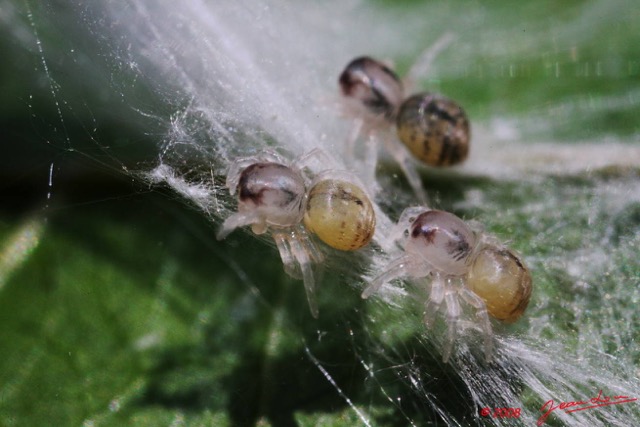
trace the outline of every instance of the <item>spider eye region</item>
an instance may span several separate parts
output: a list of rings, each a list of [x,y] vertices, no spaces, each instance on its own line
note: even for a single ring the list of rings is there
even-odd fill
[[[243,170],[240,176],[238,187],[239,198],[238,211],[243,212],[255,211],[260,214],[268,224],[283,227],[294,225],[300,221],[302,215],[303,201],[306,191],[304,181],[300,173],[284,165],[276,163],[255,163]]]
[[[459,218],[452,214],[442,211],[432,210],[420,214],[413,223],[410,230],[410,236],[405,245],[405,250],[410,253],[421,257],[435,268],[445,274],[456,275],[464,274],[468,268],[467,261],[475,244],[475,237],[471,229]]]
[[[398,107],[402,101],[403,95],[403,89],[401,81],[393,71],[380,62],[368,57],[359,57],[350,62],[340,76],[339,83],[343,95],[360,101],[371,114],[378,115],[384,115],[387,119],[392,120]]]

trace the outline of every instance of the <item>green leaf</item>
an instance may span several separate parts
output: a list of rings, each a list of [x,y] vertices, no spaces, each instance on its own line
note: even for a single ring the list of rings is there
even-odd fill
[[[177,426],[274,425],[322,426],[371,424],[385,426],[455,422],[465,425],[479,422],[466,379],[485,378],[440,362],[437,339],[425,339],[421,316],[423,290],[410,288],[401,308],[376,300],[362,301],[353,278],[366,269],[366,255],[330,256],[319,293],[320,320],[309,315],[302,283],[285,275],[274,244],[239,231],[221,243],[214,240],[216,224],[171,194],[147,192],[113,174],[112,163],[136,164],[139,158],[155,158],[156,137],[115,120],[96,94],[68,82],[55,98],[79,105],[61,137],[58,108],[51,100],[50,80],[41,79],[41,57],[5,40],[1,42],[13,55],[2,66],[2,107],[0,169],[3,191],[0,222],[0,426]],[[525,318],[513,326],[495,326],[500,337],[515,337],[567,355],[588,374],[606,375],[637,389],[640,360],[640,261],[640,169],[638,165],[556,174],[522,173],[501,178],[450,172],[424,171],[424,182],[438,206],[482,223],[488,231],[522,253],[534,277],[534,293]],[[634,146],[639,134],[640,17],[631,1],[506,3],[502,2],[378,2],[392,21],[414,15],[431,17],[411,42],[414,52],[399,54],[399,69],[405,69],[418,52],[446,30],[456,31],[459,51],[445,51],[425,85],[462,101],[480,130],[496,116],[515,121],[526,151],[528,141],[551,140],[550,147],[577,147],[586,140],[605,148],[611,140]],[[554,392],[567,384],[576,395],[547,398],[593,397],[593,390],[613,385],[594,381],[592,390],[567,378],[545,379],[543,386]],[[522,400],[510,403],[537,417],[542,397],[513,378],[507,379]],[[385,204],[396,214],[395,196],[408,190],[394,181]],[[640,417],[636,404],[611,408],[629,419]],[[398,174],[396,167],[382,164],[378,175]],[[608,412],[601,410],[590,419],[606,424]],[[68,138],[74,150],[54,145]],[[505,371],[489,368],[481,374],[503,375]],[[117,148],[103,151],[94,140]],[[119,116],[131,114],[123,104]],[[97,162],[83,160],[74,149]]]

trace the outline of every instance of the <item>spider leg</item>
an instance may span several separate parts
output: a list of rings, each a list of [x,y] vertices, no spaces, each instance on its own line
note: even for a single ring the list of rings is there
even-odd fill
[[[436,58],[449,44],[455,40],[456,36],[453,32],[447,32],[440,37],[440,38],[424,51],[419,56],[411,67],[403,82],[407,94],[408,93],[412,93],[417,80],[429,75],[431,66]]]
[[[452,284],[450,279],[447,279],[447,284],[445,292],[445,299],[447,310],[447,317],[448,331],[447,336],[443,350],[443,360],[446,364],[450,358],[457,333],[457,326],[458,319],[461,313],[461,308],[458,300],[457,289]]]
[[[431,284],[431,288],[428,301],[425,305],[425,311],[423,319],[424,324],[428,328],[432,326],[437,312],[444,299],[445,293],[445,282],[440,274],[435,274]]]
[[[293,238],[290,233],[281,231],[275,231],[271,233],[278,249],[285,272],[291,277],[295,279],[302,279],[302,274],[300,268],[296,261],[296,259],[292,252],[291,243]]]
[[[374,278],[364,290],[360,296],[365,299],[378,292],[384,284],[399,278],[408,276],[415,277],[422,277],[427,274],[419,275],[422,273],[421,266],[413,260],[413,256],[405,255],[393,261],[385,267],[383,272]]]
[[[364,163],[363,180],[367,184],[370,193],[374,196],[380,192],[381,188],[376,179],[376,171],[378,160],[379,138],[376,137],[374,132],[369,132],[368,138],[366,139]]]
[[[319,254],[313,245],[310,240],[302,240],[306,238],[306,236],[298,236],[290,241],[291,245],[292,253],[296,260],[300,268],[308,302],[311,313],[314,318],[318,318],[319,314],[319,311],[316,298],[316,280],[315,282],[312,266],[313,262]]]
[[[266,225],[260,215],[255,212],[237,212],[227,218],[222,225],[217,234],[217,240],[222,240],[237,228],[249,225],[256,225],[252,229],[255,234],[262,234],[266,229]],[[262,228],[259,226],[262,225]]]
[[[485,358],[487,362],[490,362],[493,352],[492,329],[485,302],[476,294],[466,287],[462,287],[460,294],[461,298],[476,309],[476,315],[484,334],[484,348]]]
[[[355,158],[355,144],[358,139],[362,134],[364,126],[364,120],[360,118],[354,120],[352,126],[350,130],[345,144],[346,150],[345,154],[348,164],[351,163],[352,164]]]
[[[286,273],[290,276],[297,279],[302,278],[310,310],[313,317],[317,318],[319,314],[317,303],[315,295],[316,289],[316,281],[314,277],[312,265],[319,264],[322,260],[322,256],[306,234],[298,231],[292,231],[290,232],[279,232],[273,233],[273,237],[280,253],[281,258]]]
[[[308,177],[304,171],[305,168],[310,168],[315,164],[317,170],[320,171],[339,168],[334,159],[324,150],[319,148],[315,148],[297,158],[292,164],[292,168],[300,170],[308,182],[312,181],[310,177]]]
[[[405,147],[399,142],[389,136],[384,138],[384,142],[387,149],[398,164],[405,175],[409,183],[421,204],[428,205],[428,198],[422,184],[421,178],[416,169],[411,156]]]

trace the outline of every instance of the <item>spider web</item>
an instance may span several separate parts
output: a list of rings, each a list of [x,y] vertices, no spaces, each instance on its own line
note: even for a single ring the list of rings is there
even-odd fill
[[[531,10],[525,36],[516,36],[508,23],[487,31],[482,23],[501,23],[508,12],[498,7],[487,12],[475,6],[461,17],[443,2],[405,8],[380,8],[367,3],[209,2],[129,1],[87,6],[84,2],[29,2],[19,5],[3,0],[1,17],[16,41],[34,52],[45,83],[42,90],[53,104],[58,118],[47,138],[62,151],[78,153],[150,185],[166,186],[218,226],[236,207],[224,186],[224,172],[233,159],[271,149],[293,158],[318,147],[329,152],[338,167],[347,168],[341,154],[350,124],[338,116],[336,75],[351,58],[365,53],[382,58],[402,59],[397,68],[403,69],[430,43],[453,27],[458,38],[437,60],[422,85],[464,99],[479,118],[473,121],[473,152],[467,164],[452,172],[425,172],[425,183],[437,206],[476,221],[522,254],[534,276],[534,296],[524,319],[512,327],[495,324],[497,353],[491,365],[483,360],[478,330],[471,321],[461,332],[450,365],[441,362],[445,323],[427,332],[419,319],[426,293],[419,282],[386,286],[380,295],[365,302],[357,299],[366,281],[381,271],[394,253],[388,230],[403,208],[414,201],[394,164],[385,162],[380,169],[379,213],[376,246],[353,256],[327,251],[326,282],[348,284],[340,291],[330,284],[324,289],[350,294],[355,307],[332,310],[341,302],[320,294],[321,318],[338,313],[333,321],[299,326],[282,317],[273,330],[291,330],[310,369],[316,370],[345,410],[345,422],[367,425],[534,425],[546,401],[583,401],[598,395],[640,397],[639,331],[640,271],[637,255],[640,244],[640,202],[638,133],[627,118],[640,109],[640,85],[627,82],[640,74],[640,64],[628,57],[625,27],[618,26],[609,39],[612,46],[591,43],[618,16],[624,16],[628,3],[599,1],[563,9],[557,18],[546,18]],[[638,402],[568,413],[558,408],[546,421],[551,425],[632,425],[640,415]],[[560,88],[581,84],[580,79],[594,80],[593,94],[556,95],[549,101],[535,98],[536,84],[526,86],[532,103],[499,99],[504,87],[534,80]],[[151,142],[140,143],[139,156],[131,156],[131,148],[105,142],[99,131],[107,118],[146,132]],[[250,266],[218,249],[216,255],[232,266],[237,283],[259,296],[261,285],[250,277]],[[519,419],[481,416],[482,408],[520,408]],[[66,126],[71,121],[86,125],[86,142],[70,138]],[[319,422],[326,406],[318,414],[307,408],[296,420],[301,424]],[[337,342],[342,352],[333,359],[327,352],[326,342]],[[48,185],[55,193],[52,162]],[[625,123],[617,132],[606,124]],[[344,375],[345,366],[357,374]],[[266,238],[259,245],[273,246]],[[624,22],[633,29],[632,17]]]

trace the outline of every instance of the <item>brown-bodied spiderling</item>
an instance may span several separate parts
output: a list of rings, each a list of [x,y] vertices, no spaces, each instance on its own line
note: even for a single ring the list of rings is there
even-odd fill
[[[404,83],[392,69],[380,61],[366,56],[356,58],[349,63],[340,75],[339,80],[345,115],[353,119],[354,125],[347,141],[347,157],[355,158],[354,147],[355,141],[362,136],[367,139],[366,161],[367,175],[364,182],[375,182],[378,141],[382,140],[390,154],[394,157],[420,201],[426,204],[427,198],[420,178],[412,161],[412,157],[432,167],[447,167],[465,162],[469,152],[470,130],[469,121],[463,109],[454,101],[441,95],[430,93],[421,93],[405,98],[405,88],[427,71],[431,62],[439,51],[450,42],[451,36],[445,35],[413,65]],[[392,134],[391,129],[396,126],[396,139]]]

